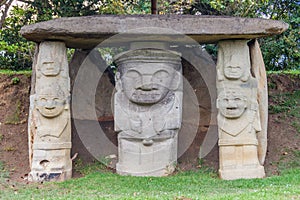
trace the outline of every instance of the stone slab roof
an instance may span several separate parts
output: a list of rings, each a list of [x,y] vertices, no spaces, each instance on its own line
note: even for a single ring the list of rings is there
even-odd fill
[[[280,21],[254,18],[223,17],[211,16],[175,15],[128,15],[124,16],[108,15],[98,15],[96,16],[75,17],[61,18],[29,25],[22,27],[21,32],[22,36],[31,41],[38,42],[49,40],[57,40],[64,41],[68,47],[75,48],[89,49],[94,47],[108,38],[117,34],[121,34],[109,43],[113,46],[119,46],[123,43],[135,41],[165,41],[171,43],[186,42],[186,35],[200,43],[214,43],[220,40],[229,39],[250,39],[269,36],[271,35],[280,34],[288,28],[288,24]]]

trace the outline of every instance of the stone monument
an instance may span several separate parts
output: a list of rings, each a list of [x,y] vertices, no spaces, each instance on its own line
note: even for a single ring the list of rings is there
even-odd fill
[[[115,60],[119,70],[116,74],[116,92],[114,98],[114,107],[115,129],[118,133],[118,142],[119,160],[117,164],[117,172],[120,174],[126,174],[140,176],[161,176],[173,173],[177,158],[177,143],[178,131],[181,125],[182,111],[182,90],[181,59],[180,54],[172,51],[153,49],[139,49],[129,51],[117,56]]]
[[[237,40],[235,41],[225,41],[219,42],[218,61],[217,67],[218,77],[217,87],[218,91],[217,107],[219,110],[218,119],[219,135],[219,160],[220,166],[219,171],[221,179],[256,178],[261,178],[265,176],[264,168],[259,161],[258,145],[257,132],[261,131],[261,127],[259,113],[257,98],[257,80],[252,77],[250,71],[250,57],[249,48],[246,40]]]
[[[109,47],[127,48],[137,42],[153,42],[169,48],[133,48],[115,57],[115,61],[118,66],[116,77],[116,92],[114,96],[114,109],[115,129],[118,134],[119,151],[117,167],[117,173],[141,176],[163,176],[173,172],[177,157],[177,139],[182,119],[182,98],[181,55],[174,50],[179,47],[191,47],[200,44],[219,43],[216,79],[217,98],[218,116],[210,125],[218,127],[214,134],[220,137],[211,137],[219,140],[220,154],[220,175],[221,179],[260,178],[265,176],[263,165],[267,147],[267,121],[268,115],[266,74],[260,49],[256,38],[280,34],[289,27],[286,23],[272,20],[249,18],[183,15],[179,16],[162,15],[128,16],[114,16],[110,15],[62,18],[25,26],[21,30],[22,36],[38,44],[34,59],[28,124],[29,142],[29,158],[31,169],[29,179],[33,181],[64,180],[71,178],[72,163],[70,157],[71,141],[70,88],[69,67],[67,61],[66,48],[73,48],[89,52],[102,42]],[[87,110],[89,114],[94,110],[93,99],[89,97],[88,103],[77,110]],[[116,39],[105,43],[106,38],[124,34]],[[211,85],[203,73],[205,84]],[[210,101],[215,105],[216,97]],[[98,72],[91,75],[98,77]],[[173,51],[168,50],[171,46]]]
[[[31,151],[30,153],[31,171],[29,175],[29,180],[38,181],[64,180],[70,178],[72,174],[72,162],[70,158],[71,140],[70,103],[70,91],[68,73],[68,65],[67,61],[66,48],[64,42],[42,42],[39,47],[39,52],[34,70],[36,70],[36,82],[35,93],[31,95],[31,105],[30,113],[31,120],[29,126],[29,144]]]

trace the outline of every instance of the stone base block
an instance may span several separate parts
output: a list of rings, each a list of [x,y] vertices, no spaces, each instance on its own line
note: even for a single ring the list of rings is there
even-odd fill
[[[260,178],[264,178],[265,176],[265,174],[264,167],[259,165],[259,166],[254,167],[250,168],[244,168],[228,169],[219,170],[219,174],[220,178],[226,180],[245,179]]]
[[[137,139],[122,138],[120,137],[118,138],[119,142],[119,161],[116,166],[117,173],[122,175],[143,176],[166,176],[172,173],[175,169],[176,162],[177,158],[177,135],[176,137],[160,140],[153,140],[145,142],[145,141]]]
[[[63,181],[71,178],[72,176],[72,161],[70,157],[70,149],[34,149],[34,152],[31,165],[31,172],[29,173],[28,180],[31,181],[35,182],[48,181]]]
[[[70,179],[71,179],[72,175],[72,169],[65,171],[61,171],[53,172],[55,171],[50,172],[32,171],[30,172],[28,176],[28,180],[34,182],[51,181],[64,181]]]

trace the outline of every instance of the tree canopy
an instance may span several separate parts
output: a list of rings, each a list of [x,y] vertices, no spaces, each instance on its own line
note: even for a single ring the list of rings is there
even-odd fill
[[[80,16],[106,14],[151,14],[151,0],[104,0],[100,1],[96,0],[17,0],[23,5],[17,5],[13,6],[13,0],[0,0],[0,9],[1,13],[0,26],[0,68],[13,69],[23,69],[30,68],[35,45],[21,37],[19,33],[20,28],[25,25],[60,17]],[[181,0],[177,1],[171,0],[164,1],[158,0],[157,5],[158,14],[181,14],[204,15],[220,15],[246,17],[258,17],[285,21],[290,25],[289,29],[281,35],[268,38],[263,38],[259,40],[262,50],[266,66],[268,70],[294,69],[300,69],[300,63],[299,40],[300,3],[293,0],[195,0]],[[207,49],[212,53],[216,51],[216,45],[207,45]]]

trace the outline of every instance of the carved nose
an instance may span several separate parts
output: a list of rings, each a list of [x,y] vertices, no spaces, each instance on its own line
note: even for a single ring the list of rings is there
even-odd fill
[[[50,100],[48,100],[45,105],[45,108],[50,109],[51,109],[55,108],[54,101]]]
[[[149,91],[153,89],[152,86],[152,84],[144,84],[139,88],[145,91]]]
[[[228,107],[231,108],[236,108],[237,106],[236,102],[233,100],[229,100],[228,103]]]
[[[144,90],[151,90],[153,86],[152,81],[152,76],[143,76],[141,89]]]

